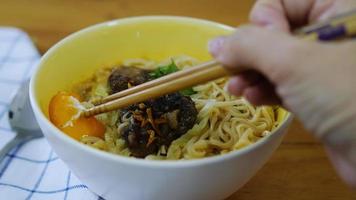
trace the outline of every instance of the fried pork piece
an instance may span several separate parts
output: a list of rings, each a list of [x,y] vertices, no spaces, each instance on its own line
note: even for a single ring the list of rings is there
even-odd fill
[[[127,67],[123,66],[121,67],[115,68],[110,75],[108,79],[108,84],[110,89],[109,93],[111,94],[116,93],[129,88],[129,87],[141,84],[149,80],[149,71],[141,69],[134,67]]]
[[[154,99],[152,99],[142,103],[132,105],[120,111],[120,117],[121,115],[120,124],[127,124],[120,132],[124,139],[133,156],[142,158],[150,154],[156,154],[163,145],[167,149],[172,141],[184,134],[195,125],[197,115],[197,111],[194,103],[190,97],[177,93],[167,95]],[[141,84],[149,80],[149,71],[133,67],[121,67],[112,71],[108,79],[108,83],[111,93],[119,92],[133,86]]]
[[[142,158],[150,154],[156,154],[163,145],[167,149],[172,141],[184,134],[194,126],[197,116],[197,111],[193,102],[190,97],[184,96],[179,93],[175,93],[167,95],[155,99],[149,100],[143,103],[133,105],[121,111],[121,116],[126,116],[120,120],[122,124],[126,120],[130,121],[128,124],[123,130],[122,134],[133,156]]]

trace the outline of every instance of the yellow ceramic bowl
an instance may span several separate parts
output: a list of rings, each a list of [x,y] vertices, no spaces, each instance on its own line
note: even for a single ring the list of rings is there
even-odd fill
[[[49,50],[44,56],[31,81],[30,94],[33,109],[42,130],[57,154],[69,167],[91,190],[107,199],[211,199],[219,199],[227,197],[249,180],[265,162],[272,153],[278,146],[291,119],[290,115],[283,110],[279,110],[279,118],[281,125],[273,134],[246,148],[225,155],[189,161],[153,161],[122,157],[97,150],[86,146],[76,141],[60,131],[48,119],[48,105],[51,97],[59,91],[67,90],[75,83],[89,77],[100,67],[110,66],[130,58],[146,58],[158,61],[174,55],[188,55],[203,61],[211,59],[207,49],[207,42],[214,37],[231,33],[234,28],[204,20],[180,17],[155,16],[157,17],[139,17],[123,19],[100,24],[80,31],[64,39]]]

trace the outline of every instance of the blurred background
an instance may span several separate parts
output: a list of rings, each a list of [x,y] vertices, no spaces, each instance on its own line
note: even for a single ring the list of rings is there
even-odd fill
[[[137,0],[20,0],[0,0],[0,26],[14,26],[20,28],[29,34],[42,54],[46,52],[51,46],[69,34],[91,25],[110,20],[126,17],[144,15],[175,15],[195,17],[212,20],[233,26],[248,22],[248,14],[255,0]],[[328,160],[321,144],[311,137],[296,119],[282,144],[273,156],[254,178],[232,196],[229,200],[289,199],[304,199],[308,200],[323,199],[355,199],[356,195],[352,193],[336,174]]]
[[[221,0],[217,1],[213,0],[115,0],[19,0],[0,0],[0,25],[15,26],[22,28],[32,36],[42,53],[59,40],[69,34],[90,25],[106,21],[124,17],[144,15],[181,15],[208,19],[236,26],[241,23],[247,21],[248,16],[248,12],[254,1],[252,0]]]

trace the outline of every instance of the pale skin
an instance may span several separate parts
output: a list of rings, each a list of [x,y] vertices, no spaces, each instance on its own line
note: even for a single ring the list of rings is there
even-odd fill
[[[356,0],[258,0],[255,5],[250,15],[251,25],[239,27],[232,36],[219,37],[209,43],[209,48],[212,55],[230,70],[243,69],[248,70],[231,78],[228,89],[233,95],[243,95],[252,103],[256,105],[270,105],[281,104],[295,114],[310,131],[324,144],[329,156],[337,171],[345,182],[356,189],[356,44],[356,40],[352,41],[326,43],[316,42],[306,42],[290,34],[292,29],[311,23],[324,20],[336,15],[356,8]]]

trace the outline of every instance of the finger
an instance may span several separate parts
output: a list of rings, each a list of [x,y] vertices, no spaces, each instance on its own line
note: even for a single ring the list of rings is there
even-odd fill
[[[325,20],[335,16],[356,9],[356,0],[297,0],[299,1],[293,0],[279,0],[283,3],[284,11],[285,9],[285,14],[289,20],[291,25],[296,27],[301,26],[315,22]],[[276,1],[274,0],[262,0],[265,1]]]
[[[289,20],[289,23],[292,28],[303,26],[309,23],[309,16],[312,10],[315,9],[315,4],[320,1],[316,0],[281,0],[284,8],[286,18]],[[324,2],[330,2],[335,0],[324,0]]]
[[[307,24],[328,19],[335,16],[356,9],[356,0],[297,0],[258,0],[254,6],[250,14],[250,19],[253,24],[271,27],[278,30],[287,31],[291,29],[299,27]]]
[[[345,13],[354,10],[356,7],[356,1],[354,0],[329,0],[327,1],[316,1],[314,5],[312,10],[310,11],[309,20],[310,22],[326,20],[327,19],[343,13]]]
[[[257,1],[252,10],[250,14],[250,21],[254,24],[280,30],[283,31],[289,32],[290,28],[288,20],[286,14],[285,16],[285,11],[281,0],[260,0],[258,1]]]
[[[262,81],[257,84],[253,86],[246,88],[243,93],[243,96],[251,103],[258,106],[261,105],[281,105],[281,100],[279,97],[276,93],[274,87],[270,82],[266,81]]]
[[[290,75],[294,65],[297,64],[312,52],[311,43],[302,41],[285,33],[254,26],[246,26],[238,29],[233,35],[225,37],[221,37],[209,43],[209,49],[215,59],[226,66],[229,70],[233,71],[237,69],[246,68],[253,69],[261,73],[274,83],[286,79]]]
[[[232,94],[236,96],[240,96],[242,95],[244,90],[250,86],[257,84],[258,82],[262,80],[262,76],[258,73],[255,71],[250,70],[250,71],[243,72],[231,78],[230,79],[228,85],[228,91]]]
[[[256,2],[256,3],[251,12],[250,16],[251,22],[260,25],[265,25],[284,31],[288,31],[292,28],[299,26],[304,25],[308,23],[308,19],[309,13],[313,8],[314,3],[318,1],[314,0],[297,0],[299,1],[291,0],[260,0]]]

